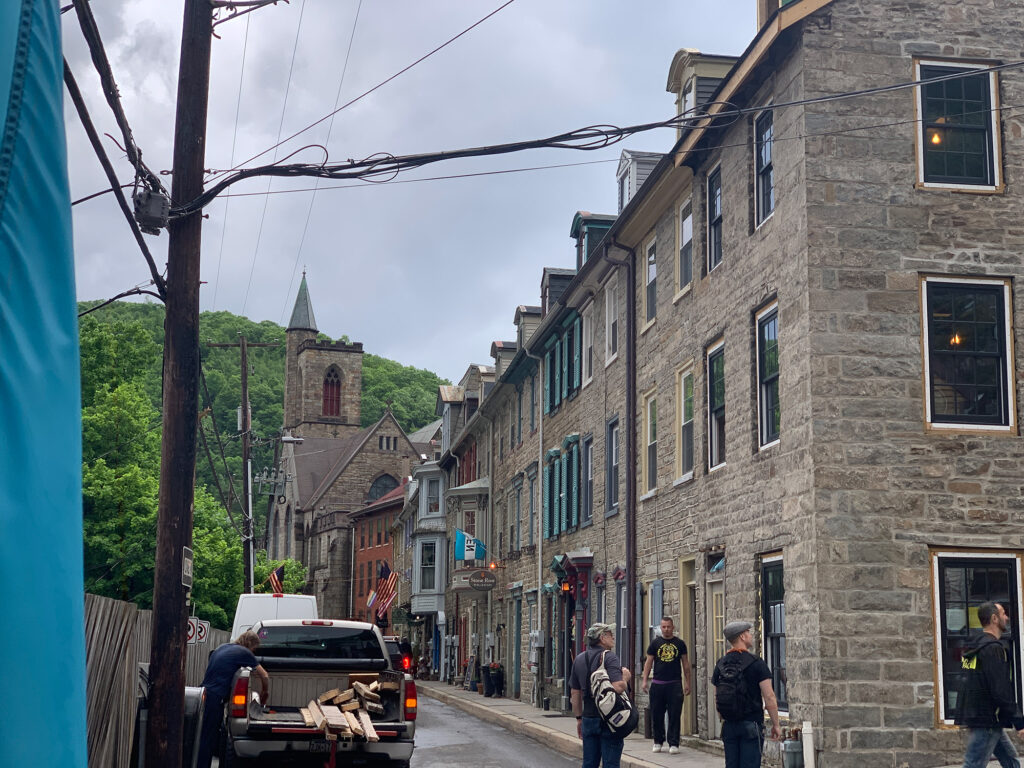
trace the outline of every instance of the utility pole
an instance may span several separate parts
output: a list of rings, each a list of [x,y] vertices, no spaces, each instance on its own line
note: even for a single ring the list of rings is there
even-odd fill
[[[191,546],[192,537],[196,443],[198,422],[200,257],[202,214],[198,212],[173,221],[169,226],[163,379],[163,423],[150,667],[149,724],[146,733],[146,768],[181,768],[182,762],[185,674],[189,588],[192,573],[184,574],[185,548]],[[212,13],[209,0],[185,0],[174,135],[172,199],[180,201],[192,200],[202,193],[212,37]]]
[[[207,346],[213,348],[240,348],[241,356],[241,417],[240,430],[242,437],[243,461],[243,552],[245,592],[250,594],[253,590],[254,574],[254,534],[252,492],[251,447],[251,411],[248,394],[248,368],[247,351],[248,347],[276,347],[278,343],[249,343],[244,335],[240,334],[238,343],[208,343]]]

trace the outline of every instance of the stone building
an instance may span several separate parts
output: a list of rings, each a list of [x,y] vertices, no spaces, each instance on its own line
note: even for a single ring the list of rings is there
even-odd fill
[[[267,548],[270,559],[289,557],[301,561],[308,569],[308,589],[316,596],[321,614],[330,617],[355,616],[353,541],[350,515],[395,489],[421,459],[423,446],[413,445],[389,410],[373,425],[361,428],[362,344],[320,341],[304,274],[287,331],[284,430],[303,442],[282,444],[281,465],[290,481],[272,509],[268,526]]]

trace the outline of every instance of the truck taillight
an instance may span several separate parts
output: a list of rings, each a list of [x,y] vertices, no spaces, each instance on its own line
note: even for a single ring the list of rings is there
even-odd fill
[[[404,701],[405,704],[404,709],[405,714],[403,718],[407,721],[412,721],[416,720],[417,708],[417,692],[415,682],[411,680],[407,680],[405,684]]]
[[[235,718],[241,718],[246,716],[247,712],[248,688],[248,677],[240,677],[236,682],[231,698],[229,716]]]

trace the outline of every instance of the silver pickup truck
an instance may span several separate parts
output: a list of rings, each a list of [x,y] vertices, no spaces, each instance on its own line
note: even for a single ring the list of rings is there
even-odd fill
[[[255,654],[270,676],[269,707],[260,701],[260,686],[257,679],[250,689],[250,669],[244,668],[236,674],[227,706],[226,741],[221,762],[222,768],[250,765],[257,758],[271,758],[272,765],[333,765],[336,758],[346,764],[366,763],[408,767],[414,746],[417,697],[415,683],[410,675],[394,669],[378,627],[361,621],[321,620],[267,620],[252,626],[262,642]],[[347,690],[357,682],[369,685],[376,681],[382,686],[379,711],[369,715],[379,742],[358,738],[328,740],[324,732],[306,723],[300,709],[331,689]]]

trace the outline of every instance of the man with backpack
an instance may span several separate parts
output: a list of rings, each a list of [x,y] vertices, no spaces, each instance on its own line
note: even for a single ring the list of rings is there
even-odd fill
[[[617,694],[625,694],[631,677],[630,671],[621,665],[619,658],[612,650],[615,643],[615,624],[595,623],[587,631],[588,648],[575,658],[570,675],[571,701],[573,713],[576,717],[578,734],[583,742],[583,757],[582,768],[619,768],[625,738],[632,729],[621,728],[614,730],[604,719],[592,692],[591,685],[592,676],[602,665],[606,676],[605,684]],[[632,720],[635,729],[635,716]]]
[[[969,733],[963,768],[984,768],[994,755],[1003,768],[1020,768],[1015,748],[1003,729],[1011,726],[1024,736],[1024,719],[1014,693],[1013,666],[1001,637],[1008,626],[1008,618],[1002,605],[987,601],[978,607],[977,615],[983,631],[975,645],[962,654],[962,667],[965,674],[965,685],[955,722],[968,728]]]
[[[751,622],[733,621],[724,626],[724,636],[732,647],[716,664],[711,680],[716,689],[716,708],[722,720],[722,738],[725,749],[726,768],[761,768],[764,710],[766,707],[772,722],[770,736],[775,742],[782,739],[777,700],[772,687],[772,673],[764,661],[750,653],[754,645]]]

